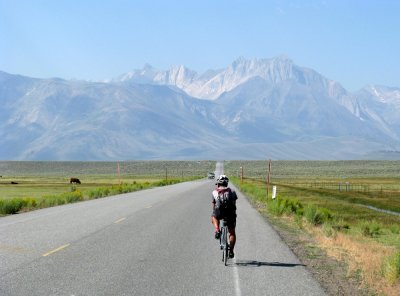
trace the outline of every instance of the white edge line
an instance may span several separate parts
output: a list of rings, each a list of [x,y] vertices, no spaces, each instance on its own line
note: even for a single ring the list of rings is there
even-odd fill
[[[236,264],[236,258],[233,259],[235,266],[233,268],[234,279],[235,295],[237,296],[241,296],[241,292],[240,285],[239,275],[238,268]]]

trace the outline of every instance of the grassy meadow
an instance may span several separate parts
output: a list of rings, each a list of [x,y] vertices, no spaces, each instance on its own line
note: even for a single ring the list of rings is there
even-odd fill
[[[246,194],[261,213],[278,224],[283,224],[299,234],[309,233],[329,255],[347,263],[350,274],[360,274],[362,284],[374,290],[381,295],[397,295],[400,290],[400,161],[272,161],[269,187],[267,185],[268,161],[225,161],[225,173],[234,176],[232,180],[242,192]],[[272,199],[272,185],[277,187],[276,199]]]
[[[52,206],[135,191],[158,186],[162,186],[205,177],[207,172],[215,170],[215,162],[211,161],[129,161],[119,162],[119,171],[117,162],[52,162],[46,161],[40,162],[0,161],[0,216]],[[81,184],[69,184],[70,177],[79,178]]]

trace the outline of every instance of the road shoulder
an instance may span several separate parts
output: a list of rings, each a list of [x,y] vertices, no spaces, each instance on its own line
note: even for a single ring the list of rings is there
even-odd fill
[[[306,267],[313,276],[321,285],[328,295],[342,295],[365,296],[374,294],[366,288],[361,287],[361,283],[356,274],[349,274],[347,266],[344,262],[340,261],[328,256],[324,250],[320,248],[312,236],[301,230],[293,228],[276,218],[268,217],[264,211],[259,211],[262,215],[274,229],[291,250]]]

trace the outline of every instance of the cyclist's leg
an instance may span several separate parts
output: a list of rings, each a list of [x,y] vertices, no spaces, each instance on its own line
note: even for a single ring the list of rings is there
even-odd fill
[[[229,238],[230,244],[230,250],[231,250],[233,254],[233,251],[235,246],[236,240],[236,234],[235,230],[236,224],[236,218],[237,217],[233,216],[229,218],[228,223]]]
[[[219,224],[219,219],[213,215],[212,214],[211,221],[212,223],[217,231],[221,230],[220,229]]]
[[[220,228],[219,223],[220,225],[218,217],[213,212],[211,219],[212,224],[214,225],[215,229],[214,235],[216,239],[219,239],[220,235]]]
[[[229,242],[230,240],[229,247],[229,258],[233,258],[235,257],[234,253],[234,249],[236,241],[236,237],[235,228],[230,228],[228,229],[229,233]]]
[[[235,228],[230,228],[228,229],[229,231],[229,235],[230,247],[232,251],[233,251],[236,241],[236,237]]]

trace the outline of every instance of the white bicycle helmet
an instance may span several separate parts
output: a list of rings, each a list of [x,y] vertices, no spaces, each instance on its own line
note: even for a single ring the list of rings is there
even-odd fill
[[[225,175],[220,175],[217,180],[216,185],[218,185],[227,186],[229,182],[229,178]]]

